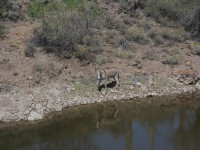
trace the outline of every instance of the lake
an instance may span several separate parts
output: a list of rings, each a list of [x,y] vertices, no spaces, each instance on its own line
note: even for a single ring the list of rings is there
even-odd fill
[[[195,97],[196,100],[184,100],[184,102],[174,103],[167,102],[158,98],[155,100],[138,101],[134,100],[130,101],[110,102],[99,104],[94,104],[85,106],[81,106],[69,108],[63,111],[50,116],[46,120],[35,123],[22,123],[8,127],[0,128],[0,149],[3,150],[200,150],[200,105],[199,98]]]

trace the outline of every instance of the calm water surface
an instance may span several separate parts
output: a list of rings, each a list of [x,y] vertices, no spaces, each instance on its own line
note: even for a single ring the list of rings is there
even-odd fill
[[[110,103],[87,106],[76,107],[56,115],[52,119],[35,124],[27,125],[22,125],[10,128],[0,129],[0,150],[200,150],[200,104],[199,101],[181,104],[160,105],[148,104],[134,104],[130,102]]]

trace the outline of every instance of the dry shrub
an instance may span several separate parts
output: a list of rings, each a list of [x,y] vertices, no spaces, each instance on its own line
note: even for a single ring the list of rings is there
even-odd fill
[[[174,65],[179,65],[180,64],[179,49],[175,48],[176,49],[171,50],[166,57],[164,61],[162,61],[163,64]]]
[[[192,53],[196,55],[200,55],[200,42],[198,42],[194,43],[191,47],[192,51]]]
[[[188,1],[182,0],[146,0],[145,3],[145,10],[149,16],[150,16],[154,17],[157,21],[165,24],[171,21],[175,22],[176,24],[183,25],[183,27],[189,31],[191,31],[198,34],[199,32],[200,34],[200,1],[198,0],[190,0],[192,1],[186,0]],[[166,21],[161,21],[161,20],[165,20]]]
[[[98,54],[95,60],[95,64],[99,65],[100,66],[106,64],[108,62],[107,58],[105,54],[100,54],[99,56]]]
[[[28,43],[26,48],[24,52],[27,57],[29,57],[33,58],[36,51],[33,45],[29,43]]]
[[[115,56],[122,59],[133,59],[134,57],[134,53],[131,51],[124,50],[118,49],[116,49],[114,53]]]
[[[159,28],[161,29],[155,29],[150,31],[148,34],[155,42],[157,44],[163,44],[165,43],[165,39],[166,40],[174,42],[181,42],[185,40],[189,37],[188,33],[182,28],[172,29],[174,30],[163,29]]]
[[[132,26],[125,31],[125,37],[130,41],[134,41],[142,44],[146,44],[148,41],[146,37],[146,35],[144,29],[145,28],[139,27],[136,25],[134,25]]]
[[[158,58],[157,53],[154,51],[149,51],[144,54],[143,58],[153,61],[153,60],[157,60]]]

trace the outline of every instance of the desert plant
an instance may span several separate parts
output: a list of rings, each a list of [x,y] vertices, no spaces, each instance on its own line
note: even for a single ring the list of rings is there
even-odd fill
[[[200,42],[197,42],[193,44],[192,47],[192,53],[196,55],[200,55]]]
[[[97,55],[95,61],[96,64],[100,66],[106,64],[108,60],[107,59],[106,55],[104,54],[99,54],[101,55]]]
[[[59,56],[70,58],[74,55],[83,58],[86,56],[81,57],[80,55],[83,54],[77,46],[78,45],[93,46],[91,47],[98,45],[98,41],[97,41],[95,36],[90,34],[90,28],[95,26],[92,24],[98,15],[97,11],[99,7],[93,3],[92,4],[88,2],[87,5],[85,0],[64,0],[59,2],[55,1],[51,2],[48,6],[44,8],[41,17],[42,21],[42,25],[41,29],[38,33],[38,39],[39,43],[43,45],[48,52],[55,52]]]
[[[32,57],[33,59],[35,52],[35,50],[32,44],[28,43],[26,48],[24,52],[27,57]]]
[[[170,40],[174,42],[180,42],[186,40],[189,36],[187,32],[182,28],[178,27],[180,28],[177,28],[172,30],[162,29],[163,28],[155,29],[151,30],[148,34],[150,38],[151,37],[154,40],[156,44],[162,44],[166,43],[163,41],[167,40],[170,41]]]
[[[175,48],[173,50],[169,52],[165,60],[161,62],[164,64],[173,65],[171,66],[176,65],[180,64],[179,49]]]
[[[91,23],[93,18],[92,17],[90,13],[90,12],[85,11],[71,10],[66,9],[64,4],[60,3],[62,4],[57,4],[58,6],[54,9],[45,15],[44,16],[42,20],[42,30],[40,34],[41,42],[47,45],[52,47],[56,47],[57,52],[62,55],[66,55],[75,53],[75,45],[82,43],[83,38],[88,34]]]
[[[121,45],[123,49],[128,50],[132,47],[131,46],[129,42],[130,41],[128,41],[124,38],[123,37],[120,41],[120,45]]]
[[[106,36],[105,41],[110,44],[115,44],[116,42],[115,43],[116,39],[116,34],[114,30],[109,30],[111,31],[108,31]]]
[[[8,1],[9,0],[1,0],[0,3],[0,17],[2,17],[2,13],[5,11]]]
[[[146,59],[151,60],[152,61],[157,59],[159,57],[157,56],[155,51],[149,51],[145,53],[143,57]]]
[[[145,10],[147,13],[149,15],[153,17],[158,21],[162,23],[161,19],[162,20],[167,20],[167,22],[173,21],[177,24],[183,25],[187,30],[199,33],[200,31],[200,1],[198,0],[191,0],[193,1],[185,0],[175,0],[177,1],[171,0],[146,0],[145,5]],[[166,21],[162,22],[165,23],[166,23]]]
[[[89,33],[85,36],[83,37],[82,42],[83,45],[92,46],[98,46],[99,45],[99,41],[97,35],[92,32],[90,33]]]
[[[37,18],[42,16],[41,15],[44,13],[44,9],[43,2],[40,0],[34,0],[29,3],[28,4],[28,8],[29,12],[28,10],[28,15],[33,18]]]
[[[163,39],[164,38],[170,40],[172,40],[176,42],[180,42],[186,40],[188,37],[188,35],[183,28],[177,28],[171,31],[166,30],[162,30]]]
[[[5,32],[5,28],[0,22],[0,38]]]
[[[143,44],[147,43],[148,41],[146,37],[146,35],[144,29],[144,28],[136,26],[137,25],[134,25],[129,28],[127,29],[129,30],[125,30],[125,37],[128,39],[126,40],[133,41]]]
[[[116,49],[114,53],[115,56],[122,59],[133,59],[134,57],[134,53],[131,51],[126,50]]]

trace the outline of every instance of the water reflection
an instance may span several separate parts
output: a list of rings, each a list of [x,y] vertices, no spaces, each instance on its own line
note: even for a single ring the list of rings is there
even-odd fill
[[[166,106],[147,104],[135,104],[127,102],[125,103],[119,102],[121,103],[110,104],[103,104],[93,105],[89,107],[88,106],[84,106],[77,108],[73,108],[76,110],[68,110],[60,115],[58,115],[53,119],[33,125],[26,126],[0,130],[0,149],[5,150],[130,150],[139,149],[146,150],[144,149],[153,150],[188,150],[192,149],[196,150],[200,149],[200,106],[199,102],[195,102],[184,104],[175,104]]]

